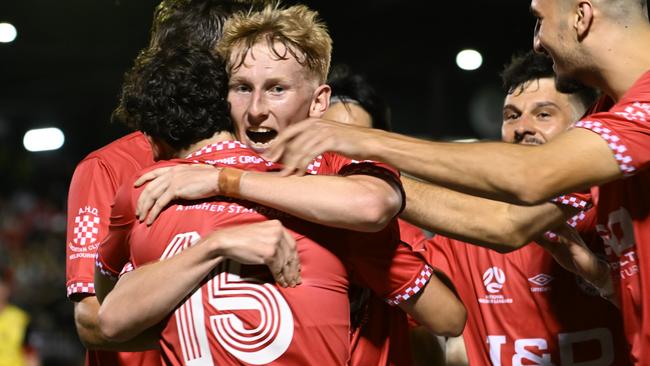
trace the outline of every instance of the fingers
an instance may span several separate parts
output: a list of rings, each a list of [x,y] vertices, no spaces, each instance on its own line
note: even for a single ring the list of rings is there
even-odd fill
[[[158,168],[146,173],[136,180],[134,184],[134,187],[138,187],[149,181],[153,180],[153,179],[166,173],[172,168],[170,167],[164,167],[162,168]]]
[[[275,244],[276,246],[275,255],[273,255],[267,263],[272,274],[277,284],[282,287],[288,287],[289,283],[285,277],[286,273],[285,270],[287,251],[280,242]]]
[[[169,179],[165,176],[163,177],[159,177],[150,182],[144,190],[143,190],[138,198],[138,201],[136,207],[136,214],[138,218],[141,222],[146,218],[149,211],[159,197],[168,189],[169,183]]]
[[[286,175],[304,175],[310,163],[319,155],[327,150],[327,141],[326,137],[316,131],[308,131],[294,138],[290,144],[285,147],[282,161],[284,168],[281,174]]]
[[[292,288],[301,283],[300,268],[300,262],[295,241],[292,235],[285,229],[283,231],[283,242],[286,247],[287,257],[287,261],[283,267],[284,277]]]
[[[262,225],[268,225],[270,229],[274,232],[272,236],[274,237],[272,246],[276,249],[272,251],[273,254],[265,260],[277,284],[282,287],[294,287],[301,283],[300,270],[300,263],[296,247],[295,239],[277,220],[271,220]]]
[[[282,159],[286,152],[286,146],[292,144],[293,139],[299,136],[313,126],[314,122],[308,119],[290,126],[280,133],[274,140],[270,148],[265,151],[262,155],[266,160],[277,162]]]
[[[165,190],[163,194],[155,200],[155,202],[151,208],[147,218],[146,224],[149,226],[153,223],[163,209],[175,198],[173,194],[169,190]]]

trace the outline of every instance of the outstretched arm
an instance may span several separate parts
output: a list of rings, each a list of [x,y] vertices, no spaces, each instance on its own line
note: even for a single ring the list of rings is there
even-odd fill
[[[195,245],[170,258],[143,266],[122,276],[113,289],[103,286],[96,291],[102,304],[99,311],[99,324],[103,336],[113,341],[125,341],[158,323],[171,313],[186,296],[195,290],[212,269],[225,258],[230,258],[244,264],[264,264],[268,266],[277,282],[283,286],[294,286],[300,283],[300,267],[294,239],[276,219],[259,223],[237,226],[218,230],[205,237]],[[103,284],[100,271],[96,271],[96,284]]]
[[[217,195],[227,195],[252,201],[293,215],[309,221],[329,226],[361,231],[374,232],[382,229],[398,213],[402,203],[402,196],[400,190],[387,181],[370,175],[284,177],[277,174],[239,171],[240,177],[235,189],[227,193],[219,183],[220,175],[224,174],[221,168],[198,165],[177,165],[173,167],[156,169],[142,176],[135,184],[140,185],[150,181],[140,195],[136,211],[139,218],[151,223],[170,201],[177,199],[200,199]],[[236,169],[229,168],[230,175]]]
[[[413,176],[454,189],[483,197],[520,204],[537,204],[563,193],[577,191],[622,177],[622,173],[606,141],[594,132],[579,128],[568,131],[547,144],[534,147],[495,142],[483,143],[454,143],[432,142],[378,130],[356,127],[320,119],[310,119],[289,127],[279,135],[265,155],[270,160],[283,162],[286,174],[302,173],[311,159],[325,151],[333,151],[355,159],[370,159],[385,162]]]
[[[568,206],[554,204],[549,202],[533,206],[520,206],[473,196],[403,176],[402,181],[406,194],[407,200],[405,209],[401,215],[402,218],[417,226],[442,235],[466,242],[471,242],[501,252],[509,252],[527,244],[548,230],[558,226],[578,213],[578,209]]]

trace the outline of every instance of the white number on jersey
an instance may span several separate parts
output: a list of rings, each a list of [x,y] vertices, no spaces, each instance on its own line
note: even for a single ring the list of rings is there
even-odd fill
[[[293,315],[286,301],[276,288],[269,284],[253,283],[253,279],[243,279],[239,277],[240,264],[226,259],[215,272],[216,275],[207,282],[209,304],[217,310],[230,312],[226,314],[210,316],[210,329],[221,346],[233,356],[246,363],[260,365],[269,363],[281,356],[287,349],[292,341],[294,326]],[[198,289],[175,312],[177,328],[185,365],[193,366],[214,365],[207,335],[202,290]],[[161,257],[161,260],[174,256],[197,242],[201,238],[195,231],[176,235],[169,244]],[[260,323],[255,329],[247,329],[236,315],[236,310],[255,310],[259,312]]]

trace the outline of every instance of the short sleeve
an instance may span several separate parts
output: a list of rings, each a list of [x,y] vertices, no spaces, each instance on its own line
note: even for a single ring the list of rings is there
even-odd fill
[[[577,122],[574,127],[587,129],[596,133],[606,141],[619,166],[620,170],[627,176],[633,175],[639,170],[647,168],[650,163],[650,144],[648,140],[650,136],[650,93],[645,93],[645,96],[635,97],[631,95],[627,95],[618,103],[612,107],[609,111],[592,114]]]
[[[398,218],[399,229],[400,233],[400,241],[404,244],[410,247],[413,251],[419,252],[425,250],[427,238],[422,229],[403,220]]]
[[[432,274],[432,270],[426,263],[423,257],[414,251],[400,240],[397,222],[396,221],[378,233],[350,233],[351,239],[356,243],[348,245],[351,251],[350,262],[352,280],[358,284],[369,288],[378,296],[382,298],[391,305],[397,305],[418,293],[428,282]]]
[[[426,245],[426,250],[423,255],[424,255],[428,263],[434,270],[443,274],[453,282],[454,282],[455,272],[456,252],[452,243],[451,239],[448,238],[441,235],[436,235],[431,239],[427,240]]]
[[[101,159],[93,158],[82,161],[75,170],[70,184],[68,198],[66,245],[66,283],[68,296],[89,294],[94,296],[94,280],[95,254],[100,243],[108,233],[108,229],[111,206],[116,188],[110,171]]]
[[[368,175],[376,177],[389,183],[399,191],[402,197],[402,205],[400,212],[404,209],[406,203],[405,194],[400,178],[400,174],[398,170],[389,165],[383,163],[368,160],[360,161],[354,160],[335,153],[327,152],[315,159],[309,166],[307,170],[308,174],[350,176],[353,175]]]
[[[121,186],[116,195],[114,204],[111,211],[109,231],[107,235],[98,248],[97,255],[96,266],[98,271],[105,275],[116,279],[130,260],[130,252],[128,242],[130,232],[136,220],[135,211],[132,199],[132,191],[133,193],[132,181],[126,181],[128,182]]]
[[[579,210],[586,210],[592,207],[593,205],[591,193],[587,191],[588,192],[579,192],[566,194],[555,198],[550,201],[560,205],[570,206]]]

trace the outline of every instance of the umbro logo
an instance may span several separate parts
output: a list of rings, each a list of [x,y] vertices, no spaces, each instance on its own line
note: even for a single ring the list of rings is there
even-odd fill
[[[529,278],[528,277],[528,281],[538,286],[543,287],[548,285],[548,284],[555,278],[551,276],[543,273],[541,273]]]

